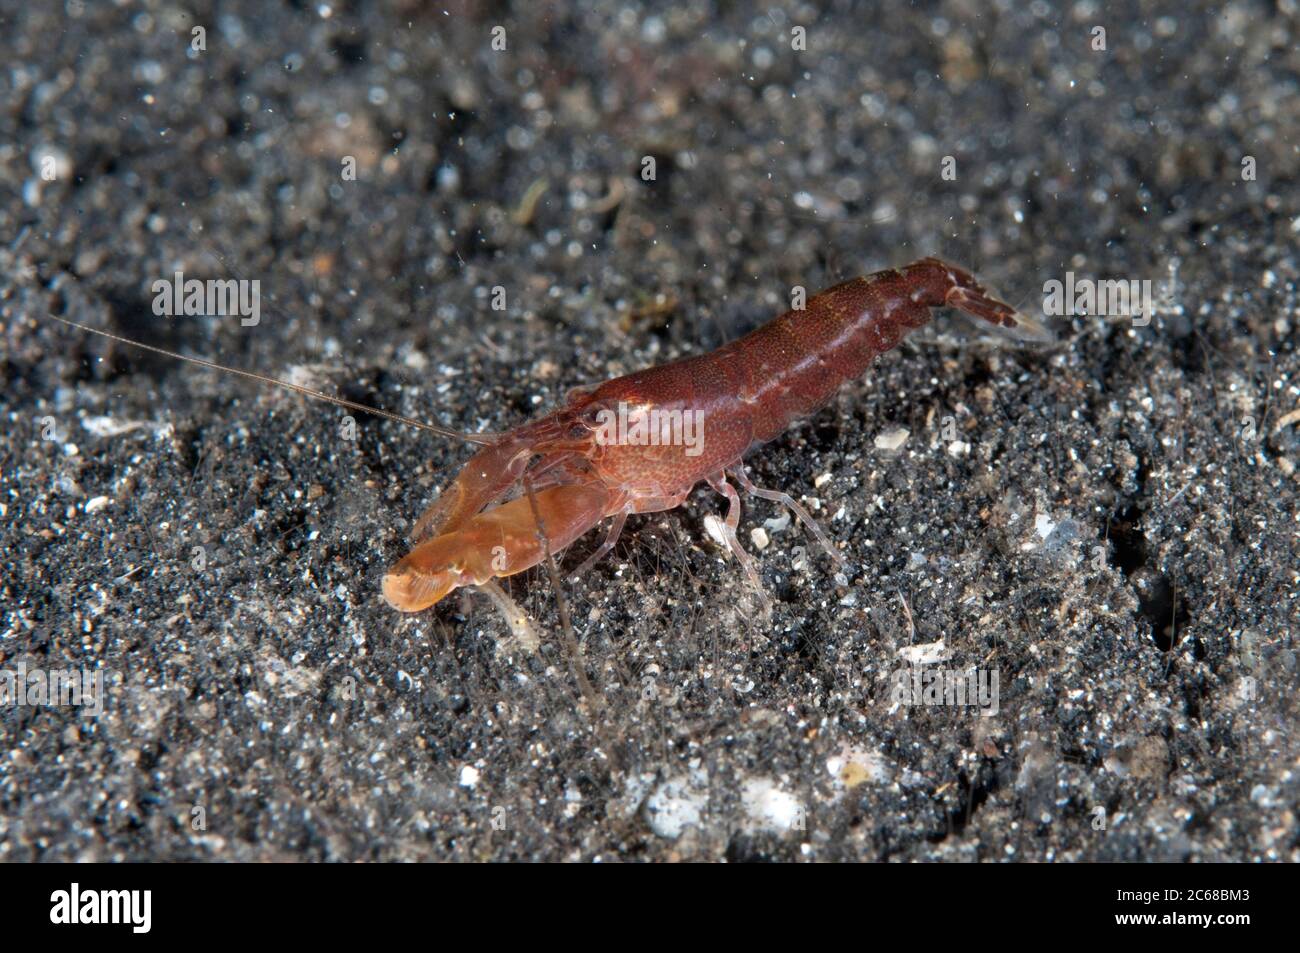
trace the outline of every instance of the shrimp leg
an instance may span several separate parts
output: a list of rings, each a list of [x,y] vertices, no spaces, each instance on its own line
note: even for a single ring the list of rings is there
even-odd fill
[[[588,571],[614,548],[626,522],[627,510],[620,512],[615,516],[605,541],[585,560],[578,567],[568,574],[569,578],[581,576]]]
[[[576,569],[568,574],[570,578],[579,576],[586,572],[610,551],[616,543],[624,527],[627,515],[634,513],[642,513],[659,512],[674,509],[679,506],[690,493],[690,488],[670,497],[641,497],[629,501],[620,513],[615,514],[615,519],[604,543]]]
[[[726,480],[724,471],[707,477],[707,481],[712,488],[723,495],[728,500],[728,511],[721,529],[729,548],[739,561],[750,582],[763,597],[766,604],[767,598],[752,558],[740,544],[736,531],[738,527],[741,508],[739,497],[735,490]]]
[[[745,472],[743,463],[739,463],[728,469],[739,485],[750,495],[784,505],[794,512],[799,521],[813,534],[820,544],[838,565],[842,567],[846,565],[846,559],[834,546],[829,536],[801,504],[782,491],[760,488],[753,484]]]

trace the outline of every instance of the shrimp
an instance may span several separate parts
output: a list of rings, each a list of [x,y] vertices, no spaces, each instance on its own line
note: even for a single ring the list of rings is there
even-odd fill
[[[415,524],[411,549],[382,579],[383,598],[400,612],[425,611],[459,587],[493,585],[492,580],[526,571],[574,543],[607,518],[613,520],[604,542],[572,575],[580,574],[613,549],[629,515],[675,509],[703,481],[722,495],[729,504],[721,533],[754,589],[764,592],[754,562],[736,538],[742,504],[729,476],[748,494],[787,506],[838,563],[844,558],[804,508],[784,492],[754,486],[743,470],[744,456],[828,403],[844,383],[861,375],[877,356],[895,347],[907,333],[928,323],[932,308],[953,307],[995,325],[1041,334],[1038,324],[992,296],[967,271],[932,257],[847,281],[812,296],[804,309],[788,311],[751,333],[712,352],[644,370],[571,392],[564,407],[493,438],[478,451]]]

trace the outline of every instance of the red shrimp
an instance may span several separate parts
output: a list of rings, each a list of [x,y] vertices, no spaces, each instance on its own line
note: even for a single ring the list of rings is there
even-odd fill
[[[606,538],[575,575],[612,550],[628,515],[678,507],[702,480],[727,498],[724,538],[754,587],[763,592],[754,563],[737,539],[741,501],[728,476],[750,494],[787,505],[837,561],[843,558],[802,506],[783,492],[755,487],[744,473],[743,456],[827,404],[846,381],[860,376],[873,360],[930,320],[932,308],[953,307],[996,325],[1040,332],[1036,323],[989,295],[969,272],[931,257],[903,267],[849,280],[811,297],[804,309],[786,312],[755,331],[712,352],[644,370],[571,393],[564,407],[494,438],[470,460],[415,525],[412,550],[383,577],[383,594],[391,606],[406,613],[426,610],[458,587],[484,584],[538,566],[549,552],[563,550],[607,518],[614,520]]]

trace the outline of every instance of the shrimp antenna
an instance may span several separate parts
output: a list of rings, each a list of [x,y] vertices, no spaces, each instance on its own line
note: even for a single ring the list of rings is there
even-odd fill
[[[348,409],[369,414],[411,426],[449,438],[458,439],[477,444],[489,445],[495,442],[496,435],[491,433],[472,434],[458,431],[321,392],[314,389],[287,381],[224,365],[211,361],[186,355],[143,343],[109,332],[82,324],[51,314],[51,318],[71,327],[149,352],[267,384],[276,386]]]

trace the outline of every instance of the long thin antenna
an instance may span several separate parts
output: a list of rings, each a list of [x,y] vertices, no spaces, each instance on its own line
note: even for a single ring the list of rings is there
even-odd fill
[[[493,444],[497,435],[490,433],[469,434],[422,421],[399,414],[327,394],[302,385],[236,368],[203,359],[181,354],[62,318],[51,314],[51,318],[64,324],[107,339],[160,355],[231,374],[262,383],[276,386],[352,410],[366,413],[411,426],[446,437],[483,445]]]

